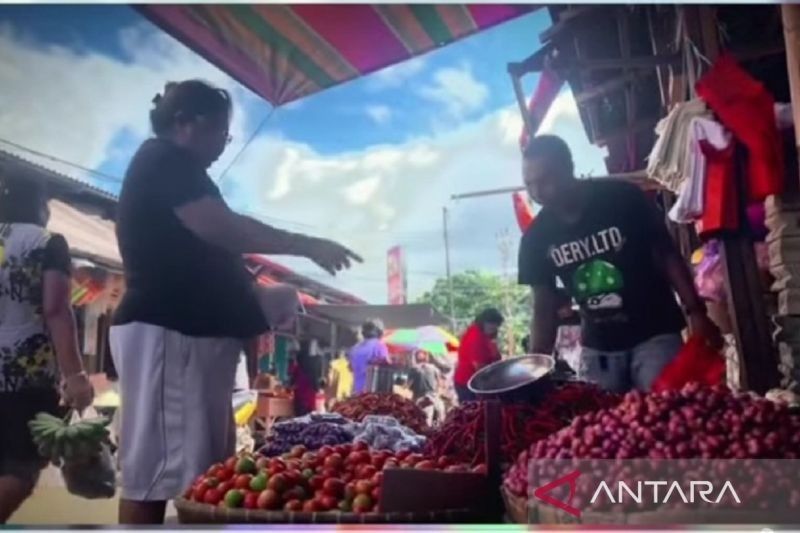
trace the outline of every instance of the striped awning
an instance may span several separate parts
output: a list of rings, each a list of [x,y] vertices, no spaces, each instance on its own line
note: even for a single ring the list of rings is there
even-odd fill
[[[287,103],[416,56],[534,10],[538,6],[494,4],[466,5],[451,4],[433,5],[402,5],[398,4],[362,5],[313,4],[293,5],[234,4],[218,5],[202,4],[182,5],[150,4],[135,6],[139,11],[161,28],[274,105]]]
[[[256,278],[258,284],[265,287],[269,287],[282,284],[269,276],[265,274],[259,274]],[[303,305],[317,305],[320,303],[317,299],[310,295],[298,290],[297,293],[300,300]]]

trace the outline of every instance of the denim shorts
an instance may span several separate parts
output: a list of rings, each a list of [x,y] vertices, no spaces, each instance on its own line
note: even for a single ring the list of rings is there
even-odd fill
[[[682,336],[677,333],[655,336],[627,351],[606,352],[584,347],[581,354],[581,364],[579,375],[581,379],[595,383],[604,389],[612,392],[623,393],[636,389],[645,392],[649,391],[653,383],[666,365],[676,357],[683,344]]]

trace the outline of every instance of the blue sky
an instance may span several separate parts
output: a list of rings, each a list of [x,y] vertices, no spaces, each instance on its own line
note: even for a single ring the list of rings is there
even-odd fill
[[[209,173],[217,180],[258,125],[272,112],[263,128],[219,182],[231,206],[284,228],[342,240],[364,255],[368,262],[332,281],[303,259],[280,258],[289,267],[378,303],[386,299],[386,250],[397,243],[406,249],[411,297],[420,294],[444,273],[441,210],[445,204],[450,208],[453,267],[455,271],[476,268],[494,271],[513,270],[514,264],[502,265],[496,236],[507,229],[515,242],[518,237],[510,198],[503,196],[453,203],[448,198],[455,193],[515,185],[520,182],[517,140],[521,125],[505,65],[533,53],[539,44],[538,34],[550,24],[548,12],[541,10],[418,58],[272,111],[269,105],[159,30],[127,6],[101,5],[93,6],[0,6],[0,107],[0,137],[111,176],[101,177],[67,168],[72,174],[114,192],[136,147],[150,134],[146,118],[152,96],[168,81],[199,76],[232,91],[236,102],[233,129],[234,143]],[[603,173],[602,152],[587,143],[571,95],[566,91],[558,98],[542,129],[564,136],[572,145],[579,173]],[[526,93],[534,90],[536,77],[526,78]]]

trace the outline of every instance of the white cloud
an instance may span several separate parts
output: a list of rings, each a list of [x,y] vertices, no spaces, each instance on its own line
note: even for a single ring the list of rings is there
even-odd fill
[[[434,74],[432,83],[419,88],[420,95],[438,105],[442,106],[453,118],[460,119],[483,108],[489,98],[489,88],[475,78],[468,63],[456,68],[444,68],[439,70]]]
[[[451,194],[520,184],[518,138],[521,122],[514,106],[459,124],[442,133],[391,145],[372,146],[348,153],[321,154],[308,145],[275,135],[257,137],[225,177],[231,204],[287,229],[337,239],[363,254],[367,262],[333,280],[303,259],[280,259],[290,267],[377,303],[386,300],[386,249],[398,243],[406,248],[412,298],[431,287],[437,273],[443,274],[442,206],[449,204],[453,270],[477,267],[495,271],[502,269],[495,236],[503,227],[516,231],[511,199],[505,195],[451,203]],[[36,47],[3,28],[0,33],[0,136],[88,167],[96,167],[108,157],[121,131],[131,136],[130,152],[149,132],[147,116],[152,96],[169,80],[200,77],[234,91],[237,109],[233,132],[235,141],[211,173],[225,169],[249,134],[245,113],[264,105],[208,63],[163,34],[135,29],[124,35],[129,60],[124,62],[91,52],[77,53],[60,47]],[[549,130],[563,136],[573,147],[578,172],[602,168],[602,153],[588,143],[567,101],[554,107]],[[454,72],[436,73],[433,93],[443,97],[447,90],[462,95],[457,110],[478,110],[485,102],[480,90],[467,83],[455,83],[460,76]]]
[[[139,24],[120,33],[122,49],[130,59],[126,63],[98,53],[74,51],[60,46],[36,46],[6,25],[0,28],[0,135],[24,146],[94,169],[105,161],[111,152],[112,141],[123,130],[135,138],[143,138],[150,134],[148,116],[153,96],[162,91],[165,82],[193,78],[200,78],[232,91],[236,104],[231,131],[234,141],[228,153],[217,164],[216,170],[225,168],[247,135],[242,103],[255,101],[255,97],[213,66],[165,34]]]
[[[387,67],[370,75],[368,87],[374,90],[399,87],[413,77],[423,72],[426,65],[425,59],[419,56],[409,60]]]
[[[391,108],[385,105],[370,105],[365,108],[366,113],[377,125],[384,125],[390,122],[392,118],[392,112]]]

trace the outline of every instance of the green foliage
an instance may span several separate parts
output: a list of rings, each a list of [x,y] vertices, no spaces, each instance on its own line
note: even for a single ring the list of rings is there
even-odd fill
[[[495,307],[505,316],[505,324],[498,340],[502,352],[507,355],[512,352],[521,353],[521,340],[527,335],[531,318],[530,289],[519,285],[513,280],[508,280],[499,275],[481,271],[470,270],[452,276],[453,296],[453,312],[456,323],[456,334],[460,335],[482,310],[488,307]],[[449,294],[449,285],[446,278],[437,279],[432,290],[422,295],[418,301],[422,303],[428,303],[445,316],[450,317]],[[510,342],[508,335],[509,329],[513,334],[515,347],[509,347]]]

